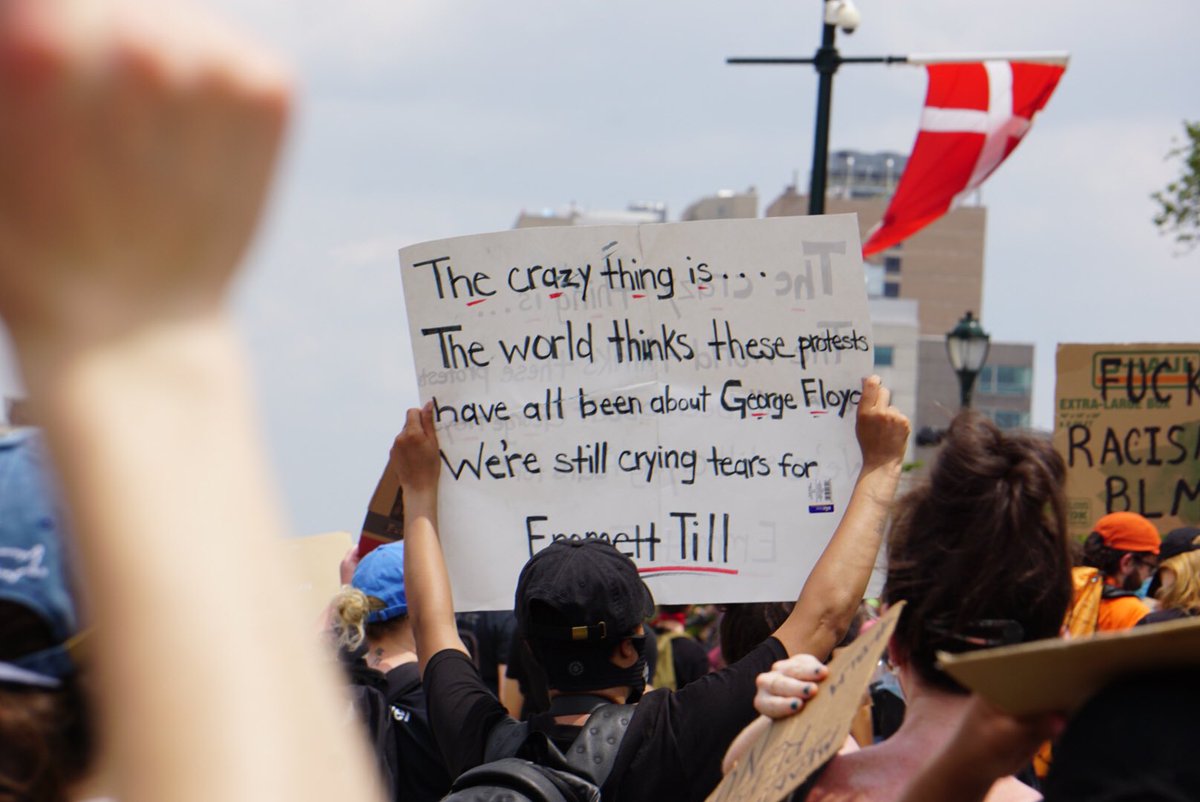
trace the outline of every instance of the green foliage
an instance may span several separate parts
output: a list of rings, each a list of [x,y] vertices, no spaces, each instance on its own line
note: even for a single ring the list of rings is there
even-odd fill
[[[1167,154],[1168,159],[1179,158],[1182,162],[1182,173],[1179,178],[1168,183],[1163,191],[1153,193],[1152,198],[1159,206],[1153,221],[1163,234],[1173,234],[1175,241],[1187,251],[1195,247],[1200,238],[1200,122],[1184,122],[1186,142],[1173,148]]]

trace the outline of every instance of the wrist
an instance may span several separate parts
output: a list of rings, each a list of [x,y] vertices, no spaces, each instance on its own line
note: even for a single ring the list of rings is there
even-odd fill
[[[405,515],[431,515],[436,514],[437,506],[437,485],[431,487],[417,488],[402,486]]]
[[[218,311],[209,312],[129,325],[123,329],[94,330],[86,326],[64,326],[54,331],[15,326],[12,339],[31,397],[45,404],[90,384],[96,375],[124,377],[129,383],[122,390],[131,391],[138,387],[159,385],[165,388],[183,379],[179,389],[240,363],[239,351],[230,321]]]
[[[897,482],[903,472],[903,460],[900,456],[884,460],[864,460],[859,473],[860,480],[871,480],[893,482]]]

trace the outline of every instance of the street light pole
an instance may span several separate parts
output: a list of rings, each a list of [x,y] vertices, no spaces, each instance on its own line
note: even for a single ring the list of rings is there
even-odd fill
[[[948,359],[959,380],[960,386],[960,405],[963,410],[970,407],[974,384],[978,374],[986,362],[990,346],[990,335],[984,331],[978,319],[973,316],[973,311],[967,311],[952,330],[946,334],[946,345]]]
[[[840,55],[836,48],[836,26],[826,18],[823,27],[821,47],[816,52],[813,62],[819,77],[813,155],[810,180],[809,200],[809,215],[824,215],[827,184],[827,171],[833,82],[833,78],[840,65]]]
[[[851,0],[821,0],[823,8],[823,27],[821,45],[812,58],[772,57],[735,57],[726,59],[727,64],[787,65],[798,64],[812,64],[818,73],[818,91],[812,164],[810,174],[809,215],[823,214],[825,210],[833,81],[833,77],[843,63],[908,63],[908,56],[887,56],[843,57],[836,48],[836,31],[838,27],[848,33],[856,29],[859,22],[859,14]]]

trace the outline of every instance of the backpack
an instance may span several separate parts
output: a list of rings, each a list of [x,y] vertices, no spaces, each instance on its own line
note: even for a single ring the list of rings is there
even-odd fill
[[[1093,634],[1096,629],[1104,584],[1098,568],[1086,566],[1079,566],[1072,569],[1073,596],[1063,624],[1064,635],[1069,638],[1083,637]]]
[[[619,748],[634,712],[634,705],[616,705],[598,697],[581,695],[554,698],[547,717],[585,713],[591,713],[565,756],[544,732],[532,730],[530,723],[504,719],[491,730],[485,749],[485,762],[458,776],[444,802],[482,802],[499,799],[509,802],[601,802],[600,789],[610,774]]]
[[[665,688],[676,691],[678,679],[675,670],[672,643],[676,638],[689,637],[686,632],[668,630],[658,634],[656,638],[657,656],[654,673],[651,683],[654,688]]]
[[[392,799],[396,797],[396,781],[400,768],[397,762],[393,730],[393,722],[386,699],[378,689],[363,685],[350,685],[349,690],[353,706],[365,728],[372,752],[375,756],[381,780],[387,792],[387,798]]]
[[[1072,569],[1073,595],[1072,602],[1068,609],[1063,625],[1064,636],[1068,638],[1085,637],[1093,634],[1097,629],[1100,607],[1102,600],[1138,595],[1133,591],[1127,591],[1106,585],[1098,569],[1090,566],[1079,566]]]

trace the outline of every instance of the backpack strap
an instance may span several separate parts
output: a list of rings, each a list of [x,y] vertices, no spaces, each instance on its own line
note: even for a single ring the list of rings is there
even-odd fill
[[[530,736],[530,726],[528,722],[520,722],[506,715],[489,732],[485,746],[483,762],[488,763],[516,756],[521,747]]]
[[[591,712],[565,757],[565,767],[592,781],[597,787],[602,786],[611,772],[621,743],[635,711],[635,704],[618,705],[592,695],[557,696],[548,715],[568,715]],[[515,757],[530,740],[534,738],[544,743],[537,744],[541,759],[552,766],[563,759],[544,733],[533,731],[529,722],[519,722],[506,716],[494,726],[488,736],[484,753],[484,762],[489,763]]]
[[[548,735],[536,726],[535,722],[545,727],[552,726],[554,717],[590,713],[605,705],[611,704],[606,698],[587,694],[560,695],[553,699],[549,710],[529,721],[520,722],[510,717],[503,717],[490,731],[485,745],[484,761],[489,762],[517,756],[528,741],[536,740],[530,756],[546,760],[550,754],[558,754]],[[550,758],[549,762],[562,764],[563,759],[560,755],[556,761]]]
[[[566,757],[571,768],[583,776],[591,779],[597,787],[602,787],[610,774],[622,741],[634,714],[635,705],[628,704],[622,705],[606,703],[594,710],[571,746]]]

